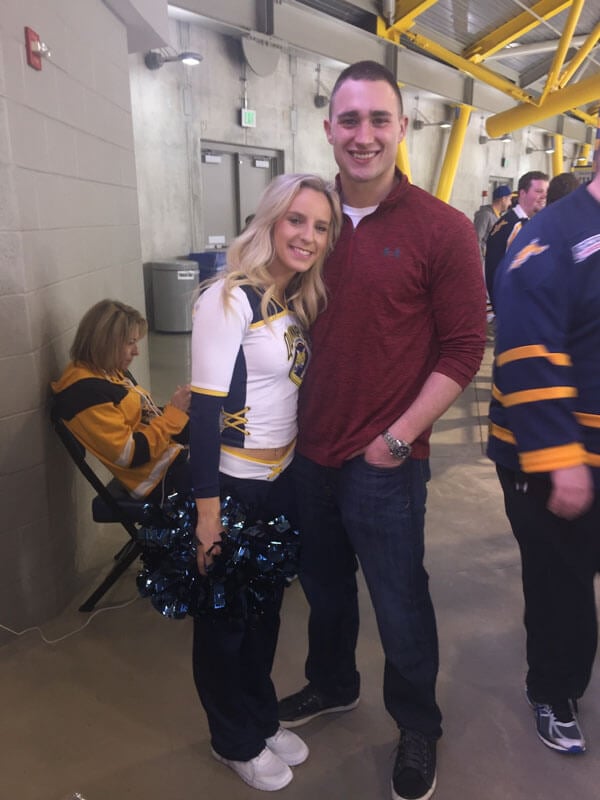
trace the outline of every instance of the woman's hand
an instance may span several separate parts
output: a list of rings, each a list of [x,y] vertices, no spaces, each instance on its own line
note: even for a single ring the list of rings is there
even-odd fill
[[[169,403],[183,412],[188,414],[191,400],[191,393],[190,384],[183,386],[178,386]]]
[[[198,513],[198,519],[196,527],[197,553],[197,561],[198,569],[201,575],[206,575],[208,567],[212,564],[214,556],[220,553],[221,534],[224,532],[220,514],[220,500],[217,496],[213,498],[196,498],[196,505]]]

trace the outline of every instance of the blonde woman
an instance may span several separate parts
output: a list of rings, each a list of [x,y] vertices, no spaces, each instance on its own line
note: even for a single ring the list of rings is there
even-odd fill
[[[218,549],[222,531],[220,498],[230,494],[250,509],[250,519],[269,519],[281,513],[294,520],[289,466],[293,456],[296,428],[297,394],[309,359],[308,328],[327,302],[321,268],[339,233],[341,216],[337,194],[324,180],[312,175],[287,175],[274,178],[260,199],[254,218],[229,249],[225,276],[205,287],[194,306],[192,343],[191,462],[197,510],[198,570],[204,575]],[[196,686],[208,718],[213,755],[255,788],[269,791],[283,788],[294,777],[289,767],[305,761],[309,750],[298,736],[279,727],[276,696],[270,675],[279,627],[280,590],[274,603],[257,619],[229,621],[201,615],[195,618],[193,663]]]
[[[163,410],[157,407],[150,394],[136,383],[128,368],[138,353],[138,342],[147,332],[147,322],[137,310],[119,301],[104,299],[89,309],[80,322],[70,351],[71,361],[59,379],[51,384],[55,397],[54,411],[86,449],[99,459],[134,497],[160,502],[167,489],[190,489],[189,469],[182,442],[187,441],[190,394],[189,386],[179,387]]]

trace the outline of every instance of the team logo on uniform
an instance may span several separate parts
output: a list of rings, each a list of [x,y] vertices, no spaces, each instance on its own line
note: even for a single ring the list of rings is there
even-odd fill
[[[290,380],[299,387],[302,383],[309,357],[309,352],[307,344],[300,327],[296,325],[289,326],[284,335],[288,354],[288,359],[292,362],[289,373]]]
[[[507,224],[506,220],[502,218],[495,224],[491,231],[490,236],[495,235]]]
[[[509,271],[520,267],[530,258],[546,251],[549,247],[549,245],[539,245],[539,239],[536,238],[520,250],[510,264],[508,268]]]
[[[585,260],[600,250],[600,234],[594,235],[573,246],[572,252],[575,263],[579,263]]]

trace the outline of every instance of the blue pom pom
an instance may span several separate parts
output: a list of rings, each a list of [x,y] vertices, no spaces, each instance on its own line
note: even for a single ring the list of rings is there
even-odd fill
[[[139,532],[138,541],[142,548],[143,569],[139,573],[136,583],[141,596],[150,598],[152,604],[164,617],[180,619],[187,615],[212,614],[237,618],[264,613],[267,606],[278,598],[281,590],[296,573],[299,555],[300,537],[283,515],[266,522],[247,523],[248,514],[244,506],[231,497],[226,497],[221,504],[221,517],[225,532],[222,537],[221,553],[215,557],[206,577],[200,576],[196,564],[196,510],[194,498],[188,495],[171,494],[159,511],[148,507],[144,525]]]

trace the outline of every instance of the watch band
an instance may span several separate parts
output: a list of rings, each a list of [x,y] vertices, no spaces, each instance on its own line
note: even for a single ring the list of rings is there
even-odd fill
[[[402,460],[407,458],[410,456],[412,449],[411,445],[407,442],[393,437],[389,430],[385,430],[382,435],[382,436],[388,447],[390,453],[395,459]]]

